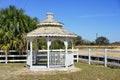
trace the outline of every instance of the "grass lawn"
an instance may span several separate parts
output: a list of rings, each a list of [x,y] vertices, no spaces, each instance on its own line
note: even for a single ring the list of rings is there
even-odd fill
[[[120,80],[120,69],[117,69],[107,68],[100,65],[90,65],[89,67],[89,65],[85,63],[82,63],[78,62],[80,63],[75,63],[75,66],[81,69],[80,71],[72,72],[67,73],[62,71],[63,72],[58,71],[60,72],[55,72],[55,75],[54,72],[50,72],[49,74],[38,74],[41,72],[33,72],[33,74],[23,73],[23,74],[21,73],[20,75],[18,71],[22,70],[21,71],[25,69],[25,63],[7,63],[9,64],[0,63],[0,80]]]

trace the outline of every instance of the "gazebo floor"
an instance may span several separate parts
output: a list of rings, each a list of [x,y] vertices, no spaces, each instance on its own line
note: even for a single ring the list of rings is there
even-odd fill
[[[50,65],[48,69],[47,65],[36,64],[32,64],[34,65],[30,67],[29,66],[30,70],[33,70],[40,71],[38,70],[43,71],[56,70],[67,70],[71,68],[74,68],[74,66],[72,65],[68,67],[65,67],[65,65]]]

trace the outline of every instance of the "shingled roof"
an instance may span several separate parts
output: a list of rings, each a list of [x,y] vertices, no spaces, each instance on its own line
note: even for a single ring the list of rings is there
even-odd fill
[[[38,28],[28,33],[27,32],[27,37],[38,36],[57,36],[70,37],[76,37],[77,35],[62,28],[63,25],[64,24],[54,19],[54,15],[52,13],[48,13],[46,19],[42,21],[38,24],[37,23],[38,27]]]

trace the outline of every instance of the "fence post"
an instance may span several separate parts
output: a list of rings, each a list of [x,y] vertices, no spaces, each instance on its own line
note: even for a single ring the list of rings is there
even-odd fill
[[[79,49],[77,47],[77,63],[79,60]]]
[[[5,57],[5,62],[7,65],[8,61],[8,57],[6,52]]]
[[[91,49],[89,49],[88,52],[88,62],[90,66],[91,63]]]
[[[104,66],[107,67],[107,49],[105,49],[104,52]]]

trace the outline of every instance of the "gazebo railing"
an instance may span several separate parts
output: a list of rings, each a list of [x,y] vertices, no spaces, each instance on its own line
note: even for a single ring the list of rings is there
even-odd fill
[[[49,60],[50,58],[49,62],[51,67],[54,66],[65,66],[65,52],[59,52],[53,51],[55,52],[50,52],[50,55],[49,58],[50,56]]]
[[[67,59],[71,59],[70,54],[73,58],[73,55],[71,55],[72,53],[71,49],[70,51],[69,49],[67,55],[66,52],[64,49],[59,49],[61,50],[49,50],[49,67],[63,67],[64,66],[65,67],[67,63],[68,66],[73,64],[70,64],[73,62],[67,62],[67,60],[70,61]],[[34,51],[33,49],[32,54],[33,54],[32,57],[32,65],[35,66],[41,65],[44,66],[48,66],[48,57],[47,53],[48,55],[48,50],[38,50],[37,54],[35,49]],[[29,52],[29,51],[30,50],[26,51]]]
[[[70,62],[68,62],[66,61],[67,65],[72,65],[73,64],[73,60],[70,59],[73,58],[73,55],[72,55],[72,50],[68,50],[68,54],[65,53],[65,50],[61,49],[60,50],[50,50],[50,54],[49,54],[49,65],[50,67],[62,67],[62,66],[65,66],[65,60],[68,60],[68,61],[71,60]],[[37,60],[38,60],[38,63],[46,64],[47,65],[47,52],[48,50],[38,50]],[[65,59],[66,58],[66,59]],[[68,60],[69,59],[69,60]]]

